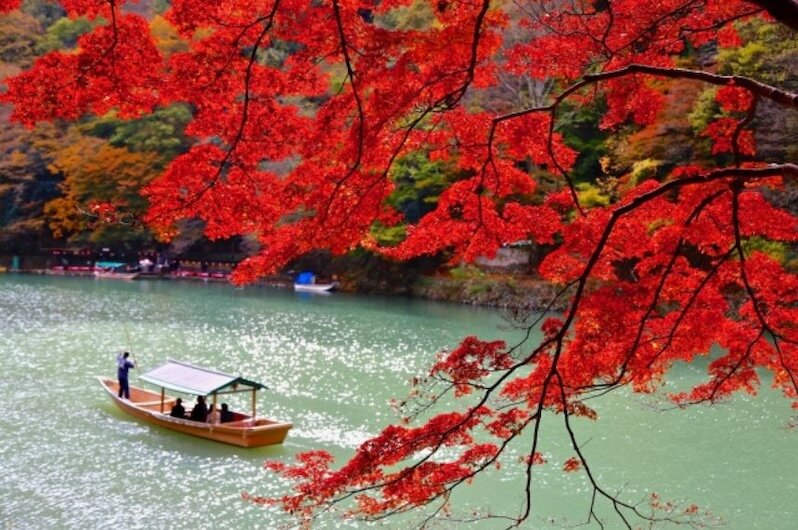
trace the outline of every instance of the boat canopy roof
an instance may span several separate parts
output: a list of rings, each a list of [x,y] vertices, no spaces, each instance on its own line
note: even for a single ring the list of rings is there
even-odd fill
[[[164,364],[140,376],[141,379],[151,384],[179,392],[205,396],[218,392],[229,387],[241,385],[257,390],[267,388],[263,384],[240,377],[170,359]]]
[[[309,285],[315,283],[315,274],[311,272],[307,271],[302,271],[297,277],[295,283],[302,285]]]
[[[97,261],[95,264],[96,267],[107,268],[117,268],[122,267],[126,265],[127,264],[123,262],[105,261]]]

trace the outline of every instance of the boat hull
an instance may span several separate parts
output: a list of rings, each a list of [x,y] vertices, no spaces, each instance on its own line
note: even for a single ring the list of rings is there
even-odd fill
[[[131,399],[127,400],[117,397],[118,385],[117,381],[108,378],[98,377],[99,382],[117,407],[124,412],[138,419],[157,426],[215,441],[242,447],[258,447],[283,443],[293,424],[258,418],[253,422],[250,418],[228,423],[214,425],[168,416],[176,398],[165,396],[164,401],[163,412],[161,412],[161,394],[137,387],[130,387]]]
[[[317,293],[324,292],[329,292],[333,290],[337,287],[337,283],[333,282],[328,284],[294,284],[295,291],[300,292],[313,292]]]
[[[111,279],[126,280],[131,280],[135,279],[139,276],[139,272],[129,273],[118,273],[112,272],[94,271],[94,276],[97,278]]]

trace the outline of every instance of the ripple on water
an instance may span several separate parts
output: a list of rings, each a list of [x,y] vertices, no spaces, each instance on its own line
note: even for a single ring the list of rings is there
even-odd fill
[[[344,304],[297,299],[280,292],[259,290],[230,297],[230,287],[138,283],[126,284],[69,278],[0,278],[0,403],[23,403],[0,416],[3,433],[13,433],[0,446],[0,518],[7,517],[18,527],[215,528],[270,525],[276,514],[240,501],[241,492],[285,494],[285,486],[260,468],[266,458],[288,458],[300,449],[325,448],[342,457],[392,419],[385,404],[391,396],[406,394],[408,377],[423,372],[436,350],[455,344],[458,336],[442,322],[408,316],[411,325],[403,326],[402,313],[391,312],[389,322],[376,315],[374,306],[358,307],[356,299],[347,298]],[[146,370],[168,358],[178,358],[263,380],[270,387],[260,401],[260,411],[293,421],[296,426],[284,447],[244,451],[150,427],[126,417],[105,400],[92,375],[113,374],[115,354],[129,348]],[[230,400],[235,407],[249,408],[249,399]]]
[[[287,485],[261,468],[265,459],[289,460],[299,451],[323,448],[340,459],[349,456],[356,445],[395,419],[386,405],[389,398],[406,396],[409,378],[425,373],[438,350],[452,347],[467,333],[496,339],[499,318],[492,312],[448,305],[343,296],[298,298],[289,292],[167,282],[100,282],[87,279],[0,276],[0,403],[6,405],[0,417],[0,523],[12,528],[272,528],[282,519],[273,511],[240,501],[241,491],[264,495],[285,495]],[[595,473],[611,488],[621,488],[635,501],[646,496],[651,486],[665,497],[696,502],[727,518],[727,528],[777,528],[796,517],[798,462],[793,458],[795,435],[781,427],[790,414],[787,404],[765,388],[758,396],[736,400],[733,407],[699,408],[683,413],[659,413],[637,398],[611,397],[598,405],[601,423],[577,422],[585,452],[596,461]],[[113,374],[115,353],[124,348],[132,351],[145,369],[173,357],[262,380],[270,387],[259,402],[259,411],[296,424],[284,446],[245,451],[151,427],[128,418],[109,404],[92,376]],[[559,466],[573,454],[554,417],[543,426],[543,452],[551,464],[537,469],[533,486],[537,501],[556,521],[536,520],[534,527],[558,528],[584,519],[587,487],[583,474],[563,477]],[[526,480],[522,466],[511,465],[528,450],[528,438],[511,447],[504,466],[457,496],[469,507],[513,512],[521,501],[519,486]],[[691,384],[701,376],[698,369],[678,368],[675,386]],[[319,528],[354,527],[336,520],[323,520]],[[229,399],[234,408],[249,408],[249,398]]]

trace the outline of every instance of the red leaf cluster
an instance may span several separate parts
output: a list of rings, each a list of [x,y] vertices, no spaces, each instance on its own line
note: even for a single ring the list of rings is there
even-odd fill
[[[7,13],[16,9],[21,6],[22,0],[0,0],[0,14]]]
[[[761,99],[794,111],[798,96],[755,80],[675,67],[686,47],[739,45],[735,22],[762,14],[755,3],[739,0],[614,0],[610,2],[371,1],[355,0],[173,1],[166,17],[186,41],[187,50],[160,56],[144,19],[122,11],[120,1],[62,0],[70,16],[102,17],[106,22],[79,38],[75,52],[54,52],[39,58],[29,70],[9,79],[0,100],[14,105],[14,118],[26,124],[115,111],[127,118],[176,102],[189,104],[194,117],[186,132],[197,139],[192,149],[176,158],[143,192],[152,206],[146,220],[164,239],[174,234],[177,220],[201,218],[211,239],[255,233],[262,249],[239,266],[233,280],[244,283],[276,270],[314,248],[343,254],[362,244],[397,260],[447,252],[453,264],[493,255],[505,245],[528,240],[550,249],[538,271],[544,279],[560,287],[556,301],[568,303],[564,313],[544,321],[542,343],[525,340],[512,347],[471,337],[436,360],[430,379],[444,382],[444,391],[417,396],[424,412],[450,391],[469,404],[464,412],[439,413],[416,427],[391,425],[361,445],[348,463],[336,471],[327,452],[302,453],[297,464],[271,463],[269,468],[295,481],[295,492],[280,499],[252,499],[279,505],[306,520],[338,498],[356,498],[351,512],[373,518],[448,499],[449,491],[498,461],[512,440],[527,435],[527,472],[543,461],[537,439],[543,416],[562,414],[576,456],[565,463],[565,471],[588,470],[569,420],[574,416],[597,418],[587,399],[627,386],[638,392],[656,391],[671,366],[713,352],[706,381],[673,399],[681,405],[720,400],[738,391],[756,392],[764,368],[789,399],[798,400],[798,281],[793,269],[762,247],[798,240],[797,216],[770,199],[798,174],[796,165],[758,160],[749,115]],[[602,111],[600,127],[615,130],[653,125],[667,100],[663,78],[697,80],[718,87],[716,99],[724,114],[700,133],[711,141],[714,160],[686,164],[667,174],[619,187],[606,206],[582,206],[570,174],[579,156],[557,131],[569,108],[583,104]],[[450,162],[458,173],[429,213],[408,228],[406,239],[393,248],[379,248],[368,233],[376,221],[394,223],[399,215],[389,205],[397,159],[419,150]],[[512,79],[525,81],[525,104],[499,113],[480,103]],[[400,22],[408,9],[426,9],[427,23]],[[633,513],[593,481],[594,492]],[[0,13],[16,8],[19,1],[0,1]],[[114,215],[110,205],[98,205],[97,216]],[[530,337],[537,323],[521,319]]]
[[[431,376],[445,376],[454,384],[458,395],[471,393],[470,383],[479,381],[492,373],[505,370],[513,364],[513,360],[507,351],[504,341],[485,342],[473,336],[464,339],[458,347],[450,352],[443,354],[430,370]]]

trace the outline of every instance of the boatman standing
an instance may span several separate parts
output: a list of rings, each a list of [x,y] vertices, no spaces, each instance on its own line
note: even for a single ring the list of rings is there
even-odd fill
[[[119,390],[118,397],[122,398],[124,394],[125,399],[130,399],[130,395],[128,379],[128,372],[130,368],[135,367],[135,363],[129,359],[129,352],[125,352],[117,357]]]

